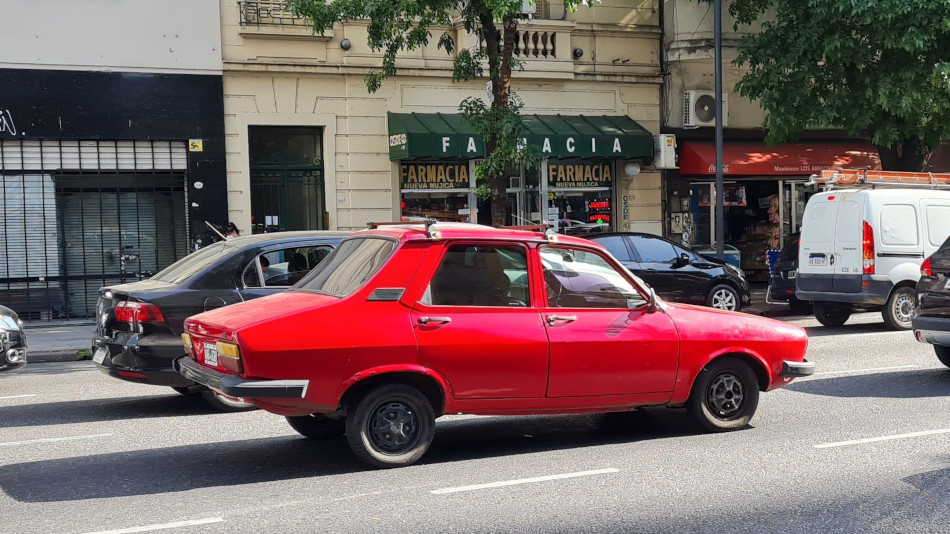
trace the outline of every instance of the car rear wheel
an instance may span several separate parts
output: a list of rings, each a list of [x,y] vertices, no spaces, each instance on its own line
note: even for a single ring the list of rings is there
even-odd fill
[[[739,311],[740,307],[740,299],[737,291],[730,286],[725,284],[721,284],[714,287],[709,293],[707,297],[707,306],[719,309],[734,311]]]
[[[182,395],[186,395],[187,396],[197,394],[195,393],[199,393],[193,389],[195,388],[187,387],[171,387],[174,391]]]
[[[940,362],[946,366],[950,368],[950,347],[943,346],[939,345],[933,345],[936,355]]]
[[[332,439],[343,435],[345,431],[345,420],[341,418],[339,419],[333,419],[321,414],[313,414],[302,416],[287,416],[286,419],[292,428],[302,435],[312,439]]]
[[[434,436],[435,424],[434,410],[428,399],[415,388],[401,384],[389,384],[369,391],[350,406],[346,421],[346,437],[350,447],[359,460],[377,467],[387,468],[411,465],[420,459],[428,449]]]
[[[812,313],[813,309],[812,303],[808,301],[798,299],[797,297],[790,297],[789,301],[790,309],[793,313],[801,315],[807,315]]]
[[[704,367],[697,377],[686,405],[688,413],[693,421],[701,428],[710,432],[721,432],[740,429],[748,425],[756,410],[759,397],[759,385],[755,374],[749,364],[737,358],[726,357],[715,360]]]
[[[850,309],[835,306],[825,302],[814,302],[813,307],[814,315],[821,324],[828,327],[835,327],[843,325],[850,317],[851,313]]]
[[[913,288],[907,287],[902,287],[893,291],[889,297],[882,312],[883,318],[886,325],[890,328],[896,330],[909,330],[912,326],[912,321],[915,310],[915,292]]]
[[[242,400],[224,395],[212,390],[202,391],[202,395],[206,402],[219,411],[224,412],[240,412],[254,410],[256,406]]]

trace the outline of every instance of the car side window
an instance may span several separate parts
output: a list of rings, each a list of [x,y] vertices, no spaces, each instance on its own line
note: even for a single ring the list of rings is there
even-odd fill
[[[543,246],[540,250],[546,292],[549,307],[576,308],[636,308],[647,304],[646,300],[632,284],[603,257],[594,252],[566,247],[557,247]]]
[[[671,244],[663,240],[642,236],[631,236],[631,240],[639,255],[642,262],[655,263],[672,263],[677,256],[676,252]]]
[[[603,246],[619,261],[632,261],[632,259],[622,236],[613,235],[615,236],[607,236],[595,239],[595,241]]]
[[[527,307],[529,303],[529,291],[526,250],[518,246],[459,244],[449,246],[422,299],[423,304],[438,306],[486,306]]]
[[[260,255],[246,268],[244,275],[244,281],[245,287],[288,287],[293,285],[302,278],[321,262],[334,249],[330,245],[317,245],[310,247],[296,247],[267,252]],[[263,277],[263,283],[258,275],[258,268]]]

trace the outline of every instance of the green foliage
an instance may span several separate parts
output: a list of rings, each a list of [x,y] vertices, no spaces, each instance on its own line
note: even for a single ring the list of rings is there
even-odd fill
[[[729,9],[740,8],[738,15],[744,21],[752,20],[767,8],[773,7],[776,14],[774,21],[765,22],[760,33],[743,38],[735,65],[748,65],[749,71],[736,86],[740,94],[757,100],[767,112],[765,123],[768,141],[773,143],[792,140],[805,129],[826,127],[843,129],[852,135],[871,134],[873,143],[880,148],[912,150],[919,155],[929,153],[943,140],[950,139],[950,2],[929,0],[736,0]]]
[[[527,147],[522,143],[526,129],[523,119],[520,113],[523,104],[517,96],[512,93],[508,107],[489,107],[479,98],[466,98],[460,105],[461,113],[491,149],[484,160],[477,164],[474,170],[477,180],[481,182],[489,182],[496,177],[503,177],[507,169],[530,165],[538,160],[540,155],[538,147]]]

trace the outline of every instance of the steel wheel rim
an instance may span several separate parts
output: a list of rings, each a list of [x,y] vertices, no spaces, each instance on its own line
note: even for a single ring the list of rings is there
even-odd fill
[[[707,388],[706,403],[711,412],[719,419],[729,419],[736,415],[743,407],[745,396],[743,383],[741,378],[731,372],[723,372],[714,377]]]
[[[720,289],[714,293],[713,298],[712,307],[725,310],[734,310],[736,305],[736,300],[735,296],[731,291],[724,289]]]
[[[907,324],[911,323],[913,316],[915,307],[913,298],[906,295],[902,295],[895,301],[894,308],[894,315],[897,321],[902,324]]]
[[[401,401],[386,401],[375,407],[367,422],[367,433],[373,447],[382,452],[395,455],[404,453],[414,447],[419,438],[419,422],[411,405]]]

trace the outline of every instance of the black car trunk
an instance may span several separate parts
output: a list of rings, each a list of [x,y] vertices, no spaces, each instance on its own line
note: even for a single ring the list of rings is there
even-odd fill
[[[919,316],[942,317],[950,317],[950,239],[940,249],[929,258],[932,276],[923,276],[918,284],[918,312]]]
[[[97,328],[99,335],[110,338],[115,338],[118,333],[149,333],[159,330],[167,332],[172,326],[166,323],[151,323],[133,324],[128,322],[115,320],[115,308],[119,303],[130,300],[140,302],[151,303],[151,295],[163,295],[168,291],[178,287],[172,284],[150,280],[101,288],[96,310]]]

